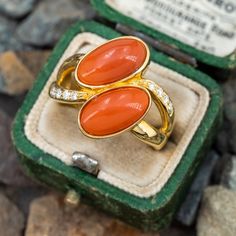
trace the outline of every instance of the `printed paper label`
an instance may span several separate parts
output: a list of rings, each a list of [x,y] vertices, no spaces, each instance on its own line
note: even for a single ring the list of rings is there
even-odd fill
[[[144,24],[168,35],[184,43],[203,51],[220,57],[224,57],[234,52],[236,48],[236,0],[106,0],[106,2],[109,6],[123,14],[128,16]]]

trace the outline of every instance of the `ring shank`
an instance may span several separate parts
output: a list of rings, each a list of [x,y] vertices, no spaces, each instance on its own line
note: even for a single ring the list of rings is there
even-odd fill
[[[76,54],[66,59],[60,67],[57,74],[57,82],[56,80],[57,85],[63,87],[63,88],[72,90],[73,89],[77,89],[78,91],[78,86],[75,80],[72,80],[72,76],[70,76],[74,73],[76,66],[82,58],[85,55],[83,54]]]
[[[126,84],[143,87],[147,89],[151,96],[152,100],[158,109],[160,113],[162,121],[161,127],[155,127],[143,120],[142,120],[137,124],[130,130],[133,135],[140,140],[158,150],[164,147],[173,129],[174,117],[174,111],[172,103],[167,95],[160,86],[152,81],[148,80],[142,78],[141,72],[136,78],[126,82]],[[90,95],[84,95],[85,91],[88,90],[78,86],[73,86],[73,74],[76,66],[83,56],[83,54],[77,54],[65,60],[59,69],[57,77],[56,85],[61,87],[65,91],[76,92],[80,94],[82,99],[76,101],[80,102],[84,102],[90,98]],[[57,99],[56,97],[52,97],[60,102],[72,105],[76,102],[68,100],[63,100],[63,98]],[[90,93],[95,91],[91,90],[87,92]]]

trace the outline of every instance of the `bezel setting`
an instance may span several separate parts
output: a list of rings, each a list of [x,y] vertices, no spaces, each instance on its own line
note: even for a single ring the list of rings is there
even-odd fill
[[[93,96],[87,101],[83,104],[79,112],[78,117],[78,121],[79,127],[82,133],[87,136],[91,138],[97,139],[101,139],[111,137],[115,135],[117,135],[129,130],[130,130],[135,126],[145,117],[147,113],[150,109],[151,105],[151,96],[149,92],[146,88],[138,86],[128,85],[124,85],[126,86],[116,87],[115,87],[111,89],[103,91]],[[114,133],[106,135],[100,136],[91,135],[84,130],[81,124],[80,119],[84,107],[87,106],[88,103],[99,96],[109,91],[115,90],[117,89],[121,89],[123,88],[137,88],[143,90],[148,96],[149,103],[144,114],[135,122],[131,125],[124,129]]]
[[[78,77],[78,70],[80,65],[82,61],[86,59],[87,56],[94,52],[97,48],[96,48],[92,50],[82,57],[78,64],[77,65],[75,71],[75,78],[79,85],[83,87],[86,87],[91,89],[95,89],[102,88],[105,86],[112,86],[116,84],[117,83],[124,82],[136,76],[145,70],[145,69],[149,63],[150,53],[149,49],[146,43],[140,39],[136,37],[130,36],[124,36],[110,40],[99,46],[100,47],[101,47],[106,44],[117,40],[124,39],[133,39],[138,41],[142,43],[145,48],[146,52],[146,57],[142,65],[140,66],[138,70],[134,71],[133,73],[126,77],[120,80],[102,85],[96,85],[98,86],[93,85],[89,85],[85,83],[81,82],[81,81]]]

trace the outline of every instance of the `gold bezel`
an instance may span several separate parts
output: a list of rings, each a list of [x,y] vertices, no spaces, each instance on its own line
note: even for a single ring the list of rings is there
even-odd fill
[[[130,79],[134,77],[138,74],[143,72],[149,63],[150,56],[150,52],[148,47],[146,43],[142,40],[136,37],[132,36],[120,36],[122,37],[115,38],[108,41],[98,46],[89,52],[84,55],[79,62],[76,67],[75,72],[75,78],[79,85],[83,87],[88,87],[86,88],[94,89],[101,88],[105,86],[110,86],[115,84],[119,82],[123,82]],[[110,83],[102,85],[95,86],[91,85],[85,84],[79,80],[77,73],[78,68],[81,62],[91,53],[101,47],[107,43],[121,39],[124,39],[122,38],[127,38],[134,39],[142,43],[144,46],[146,50],[146,57],[141,67],[133,73],[126,77],[120,80]]]
[[[88,100],[84,103],[80,109],[78,116],[78,124],[81,131],[85,136],[95,139],[101,139],[115,136],[124,132],[130,130],[136,125],[144,118],[150,109],[152,103],[152,99],[149,91],[145,88],[140,86],[129,85],[125,85],[123,86],[110,88],[99,93],[93,96]],[[85,131],[81,125],[80,120],[81,113],[83,109],[87,104],[89,102],[93,99],[104,93],[117,89],[128,88],[126,87],[136,88],[134,87],[141,89],[147,93],[149,100],[149,104],[144,114],[134,123],[128,127],[122,130],[112,134],[101,136],[97,136],[89,134]]]
[[[164,146],[167,141],[167,139],[173,130],[174,112],[173,104],[169,101],[170,99],[166,93],[159,95],[155,87],[146,82],[142,77],[142,75],[147,68],[149,62],[150,52],[148,46],[143,41],[136,37],[130,36],[125,36],[117,38],[108,41],[92,50],[80,59],[80,60],[77,64],[77,58],[71,58],[67,59],[61,68],[63,73],[67,73],[72,65],[75,69],[75,73],[74,78],[81,90],[81,95],[84,91],[87,93],[80,98],[86,100],[82,106],[78,114],[78,124],[81,131],[85,136],[95,139],[101,139],[115,136],[130,130],[138,139],[148,144],[158,150],[159,150]],[[81,113],[88,102],[106,92],[116,89],[125,88],[129,87],[142,89],[148,94],[149,102],[147,109],[141,117],[127,128],[111,134],[98,136],[92,135],[86,132],[81,125],[80,121]],[[128,76],[122,79],[115,82],[97,86],[93,86],[85,84],[80,81],[77,76],[77,71],[80,63],[91,53],[99,47],[111,41],[117,40],[121,38],[133,38],[141,42],[145,46],[147,54],[145,59],[142,65],[138,69]],[[150,109],[153,100],[159,110],[163,122],[161,127],[155,127],[147,123],[143,119],[146,115]],[[60,102],[71,105],[75,102],[69,101],[58,101]],[[172,107],[172,111],[167,109],[167,106]],[[63,75],[61,79],[63,80],[64,76]],[[172,114],[170,115],[170,111]]]

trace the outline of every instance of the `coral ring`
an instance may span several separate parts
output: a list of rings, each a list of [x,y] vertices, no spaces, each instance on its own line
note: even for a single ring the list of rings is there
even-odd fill
[[[51,84],[49,91],[49,96],[59,102],[69,104],[75,104],[84,103],[80,109],[78,117],[78,123],[82,133],[91,138],[104,138],[113,136],[123,132],[129,130],[139,139],[144,142],[159,150],[165,145],[173,129],[174,117],[174,110],[173,105],[169,97],[160,86],[153,82],[142,78],[142,74],[149,62],[149,58],[150,54],[147,45],[141,40],[135,37],[126,36],[113,39],[102,45],[96,48],[87,54],[76,54],[64,61],[59,69],[56,81]],[[154,127],[143,120],[151,105],[152,101],[155,103],[161,115],[162,123],[162,127]]]

